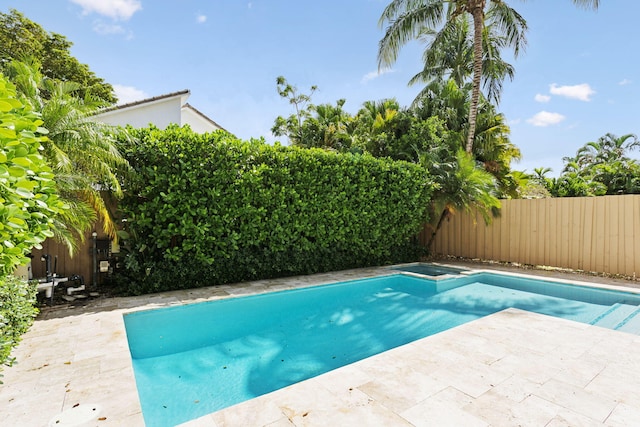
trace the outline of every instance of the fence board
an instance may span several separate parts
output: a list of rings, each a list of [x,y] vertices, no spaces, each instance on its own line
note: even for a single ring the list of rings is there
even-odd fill
[[[436,254],[459,256],[538,265],[544,265],[631,276],[640,274],[640,195],[624,195],[587,198],[539,199],[531,200],[502,200],[501,216],[487,226],[477,213],[457,212],[450,220],[445,222],[437,236],[433,249]]]

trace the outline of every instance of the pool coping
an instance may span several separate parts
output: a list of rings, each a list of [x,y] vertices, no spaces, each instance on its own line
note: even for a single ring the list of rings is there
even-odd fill
[[[631,419],[640,423],[640,378],[623,374],[625,367],[633,370],[640,366],[640,336],[513,309],[509,309],[405,345],[260,397],[186,423],[191,426],[260,425],[324,425],[330,419],[342,424],[358,420],[384,421],[389,425],[421,425],[421,420],[461,420],[466,425],[496,425],[496,412],[505,411],[518,419],[536,419],[547,413],[547,422],[570,419],[620,425]],[[130,312],[357,279],[389,275],[388,266],[163,293],[138,297],[95,300],[81,308],[44,311],[14,353],[19,363],[3,371],[5,385],[0,385],[0,416],[10,425],[45,425],[57,415],[77,404],[98,406],[102,419],[96,426],[144,426],[127,344],[123,315]],[[610,403],[598,413],[593,413],[594,404],[582,406],[554,393],[555,388],[586,400],[598,398]],[[603,283],[596,287],[640,293],[637,288]],[[484,269],[476,270],[540,279],[535,275]],[[553,372],[542,374],[531,367],[546,365],[554,367]],[[487,381],[472,379],[477,372],[483,372]],[[594,286],[593,283],[571,280],[566,283]],[[532,404],[538,409],[528,413]]]

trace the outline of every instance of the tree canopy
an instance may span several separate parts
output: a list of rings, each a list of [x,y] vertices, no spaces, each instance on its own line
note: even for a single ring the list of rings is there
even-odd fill
[[[75,95],[80,98],[90,95],[103,101],[108,104],[114,104],[117,100],[113,87],[89,69],[88,65],[81,63],[71,54],[70,49],[73,44],[65,36],[47,31],[38,24],[32,21],[15,9],[10,9],[9,13],[0,13],[0,71],[4,72],[12,60],[25,61],[36,61],[40,63],[43,76],[56,80],[66,82],[74,82],[78,84]]]
[[[596,141],[589,142],[576,151],[576,156],[563,158],[565,165],[561,175],[555,179],[546,176],[552,170],[548,168],[536,168],[531,178],[545,188],[552,197],[571,197],[628,194],[640,194],[640,162],[630,157],[628,153],[640,147],[640,142],[635,134],[627,134],[619,137],[611,133],[607,133]]]
[[[472,153],[475,139],[477,110],[480,100],[480,91],[483,74],[488,85],[487,90],[495,97],[505,76],[511,75],[499,57],[499,51],[506,47],[512,48],[515,57],[526,43],[525,36],[527,25],[524,18],[504,0],[392,0],[383,12],[379,22],[381,26],[388,24],[384,36],[379,45],[378,60],[380,67],[388,67],[394,63],[402,46],[412,40],[429,35],[434,40],[425,53],[425,61],[434,61],[426,64],[421,76],[445,75],[449,71],[450,76],[455,78],[459,71],[472,71],[472,87],[468,118],[469,126],[467,132],[465,148],[468,153]],[[469,27],[464,20],[472,22],[472,52],[466,40],[466,35],[461,38],[460,33]],[[578,6],[597,8],[600,0],[571,0]],[[485,48],[499,63],[489,68],[485,61]],[[467,69],[461,61],[471,59],[473,66]],[[454,59],[450,60],[445,57],[453,51]],[[492,85],[492,81],[500,85]]]

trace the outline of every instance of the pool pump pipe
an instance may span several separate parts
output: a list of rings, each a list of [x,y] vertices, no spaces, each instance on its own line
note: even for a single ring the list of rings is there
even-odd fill
[[[43,254],[41,257],[41,261],[45,261],[45,267],[46,271],[45,275],[46,277],[46,281],[49,281],[51,277],[51,256],[48,254]]]
[[[95,289],[97,286],[97,232],[93,230],[92,234],[93,242],[92,259],[93,257],[92,279],[92,285]]]

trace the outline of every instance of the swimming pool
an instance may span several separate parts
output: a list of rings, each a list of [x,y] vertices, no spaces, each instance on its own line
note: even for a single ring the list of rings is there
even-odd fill
[[[640,333],[640,295],[488,273],[478,273],[451,279],[429,280],[401,274],[287,291],[132,313],[124,317],[136,380],[144,417],[148,425],[171,426],[252,398],[398,346],[510,307],[514,307],[565,318]]]

